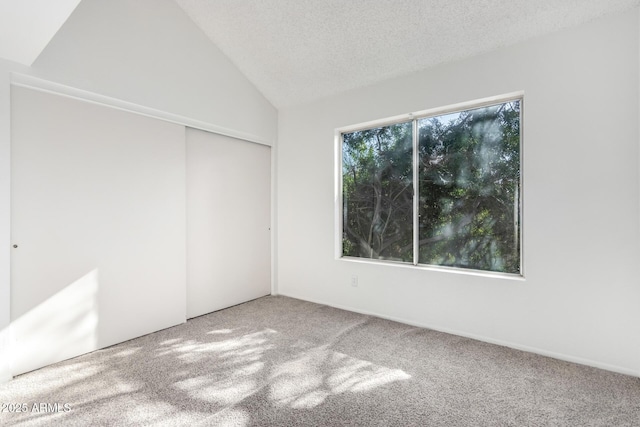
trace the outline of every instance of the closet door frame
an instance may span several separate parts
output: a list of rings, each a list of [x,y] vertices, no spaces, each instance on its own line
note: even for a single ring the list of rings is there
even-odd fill
[[[181,125],[191,128],[228,136],[246,141],[271,147],[271,261],[271,294],[277,295],[277,208],[275,202],[277,198],[277,179],[276,166],[277,160],[276,141],[249,133],[232,129],[212,123],[183,116],[81,89],[76,88],[19,72],[7,73],[7,94],[15,87],[21,87],[54,94],[129,112]],[[5,363],[13,358],[15,351],[15,339],[10,325],[0,334],[0,347],[3,351],[4,360],[0,360],[0,377],[12,373],[11,366],[5,374]],[[6,272],[6,288],[2,290],[6,297],[6,313],[10,318],[10,259],[6,258],[4,267]],[[10,130],[8,120],[6,132],[7,144],[0,154],[6,155],[6,164],[10,162],[9,135]],[[1,196],[5,201],[6,210],[10,212],[11,204],[9,186],[8,182],[6,192]],[[8,235],[12,220],[8,216],[6,226]],[[4,243],[9,249],[12,241],[7,239]],[[9,98],[7,97],[6,107],[10,108]],[[7,250],[9,258],[11,251]],[[6,175],[10,175],[9,168]],[[0,378],[0,383],[4,380]]]

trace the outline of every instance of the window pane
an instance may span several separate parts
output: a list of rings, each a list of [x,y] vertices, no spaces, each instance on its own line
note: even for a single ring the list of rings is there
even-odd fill
[[[419,263],[513,273],[520,273],[519,189],[520,183],[520,101],[513,101],[502,104],[418,120],[419,139]]]
[[[413,257],[413,214],[412,143],[412,122],[407,122],[384,127],[343,134],[343,255],[348,256],[405,261],[411,262]]]

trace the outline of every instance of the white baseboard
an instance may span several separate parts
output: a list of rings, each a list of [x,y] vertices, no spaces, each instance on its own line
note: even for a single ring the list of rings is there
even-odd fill
[[[399,317],[391,316],[360,309],[299,296],[288,292],[279,292],[279,295],[328,306],[349,311],[381,318],[394,321],[405,324],[451,334],[493,344],[540,355],[560,360],[592,367],[636,377],[640,377],[640,372],[628,368],[570,355],[555,352],[511,342],[495,339],[481,335],[473,334],[432,324],[417,322]]]

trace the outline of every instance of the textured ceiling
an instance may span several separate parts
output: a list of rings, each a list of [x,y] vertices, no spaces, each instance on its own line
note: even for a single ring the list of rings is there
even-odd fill
[[[594,19],[605,14],[638,6],[639,0],[319,0],[175,0],[208,36],[276,107],[291,106],[429,67],[442,63],[474,55]]]

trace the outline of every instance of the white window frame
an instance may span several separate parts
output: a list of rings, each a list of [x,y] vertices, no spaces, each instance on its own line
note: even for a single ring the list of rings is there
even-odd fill
[[[524,230],[522,225],[524,216],[524,140],[523,136],[524,120],[524,90],[501,95],[478,99],[391,117],[356,124],[335,129],[334,154],[335,159],[334,190],[335,198],[334,202],[335,224],[335,259],[345,261],[372,264],[382,264],[456,273],[492,277],[514,279],[524,279],[525,275],[524,248]],[[520,253],[520,273],[506,273],[456,267],[425,264],[418,263],[419,255],[418,235],[419,231],[418,213],[418,176],[419,170],[417,121],[421,119],[490,106],[511,101],[520,101],[519,166],[520,170],[519,191],[519,216],[518,220]],[[342,134],[387,126],[412,120],[413,132],[413,156],[412,160],[413,168],[413,263],[397,261],[345,256],[343,254],[343,176],[342,172],[343,164],[342,150],[343,140]]]

